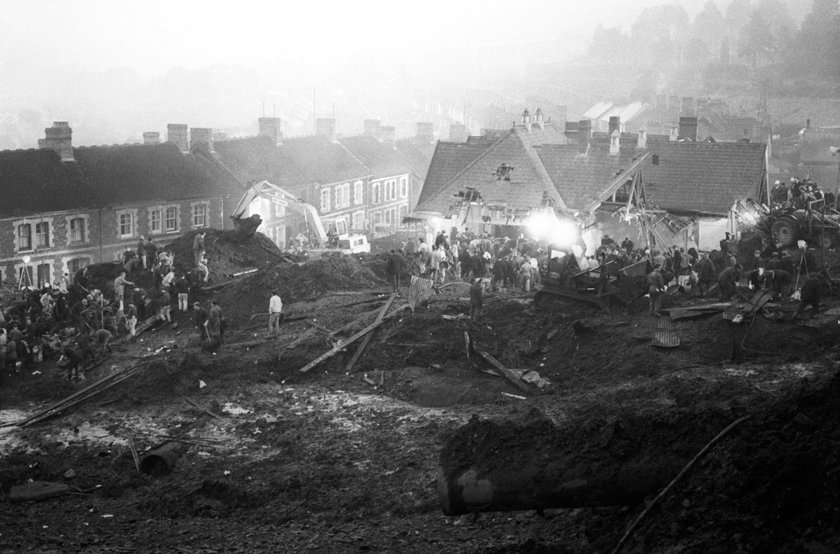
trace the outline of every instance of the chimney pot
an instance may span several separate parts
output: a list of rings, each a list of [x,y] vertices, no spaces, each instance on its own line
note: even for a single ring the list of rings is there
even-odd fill
[[[188,124],[173,124],[171,123],[167,125],[167,142],[170,142],[176,145],[180,151],[185,153],[189,151],[188,130]]]
[[[669,139],[670,142],[677,142],[679,138],[679,130],[678,126],[672,126],[670,130]]]
[[[617,129],[613,130],[610,136],[610,155],[616,156],[620,154],[620,133]]]
[[[53,126],[45,129],[45,139],[38,141],[39,148],[46,149],[53,149],[60,157],[62,162],[75,162],[72,145],[72,130],[67,121],[54,121]]]
[[[591,128],[592,124],[591,120],[584,119],[579,121],[578,126],[578,145],[580,153],[587,153],[589,144],[591,137]]]
[[[258,135],[261,136],[267,136],[271,138],[274,145],[278,145],[282,141],[283,137],[281,122],[281,118],[277,117],[261,117],[257,119],[259,128]]]
[[[697,140],[697,133],[698,121],[696,117],[680,117],[678,130],[679,134],[678,139],[683,140],[691,141],[693,142]]]
[[[647,134],[645,129],[640,129],[638,132],[637,148],[640,149],[644,149],[646,148],[646,144]]]
[[[196,147],[202,145],[207,147],[209,151],[213,152],[213,145],[212,140],[213,128],[190,128],[190,148],[191,150]]]
[[[156,144],[160,144],[160,132],[143,132],[143,144],[147,145]]]
[[[364,135],[372,136],[378,138],[379,138],[379,130],[382,122],[378,119],[364,119]]]
[[[609,116],[609,123],[608,132],[611,137],[614,131],[620,131],[620,116]]]
[[[536,112],[535,113],[535,121],[540,128],[544,130],[544,116],[540,108],[537,108]]]

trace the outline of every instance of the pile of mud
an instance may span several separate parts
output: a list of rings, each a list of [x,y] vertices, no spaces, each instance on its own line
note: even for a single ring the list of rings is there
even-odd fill
[[[210,284],[217,283],[236,273],[247,269],[264,267],[278,262],[281,258],[282,254],[278,247],[265,235],[258,233],[241,242],[236,241],[233,231],[221,231],[213,229],[206,229],[205,244],[205,254],[210,272]],[[194,237],[199,232],[195,230],[187,233],[169,244],[169,248],[175,255],[175,262],[176,270],[183,271],[195,268],[193,246]]]
[[[353,291],[380,288],[386,284],[357,259],[351,256],[335,255],[298,265],[290,265],[284,262],[273,266],[221,289],[215,296],[229,315],[262,313],[267,311],[268,301],[272,292],[278,292],[284,304],[317,298],[325,293],[336,291]]]

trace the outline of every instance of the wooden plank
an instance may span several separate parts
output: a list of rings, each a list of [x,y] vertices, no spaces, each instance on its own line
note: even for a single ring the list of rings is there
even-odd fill
[[[91,384],[86,387],[24,419],[16,422],[5,423],[0,427],[11,426],[21,426],[38,417],[60,407],[65,404],[72,404],[74,400],[85,395],[103,384],[116,379],[119,375],[130,371],[139,366],[135,365],[112,373]]]
[[[300,369],[299,372],[304,373],[343,350],[350,344],[363,337],[378,327],[388,319],[395,317],[410,306],[405,305],[398,308],[388,316],[379,321],[375,322],[347,339],[327,352]]]
[[[501,374],[519,389],[524,392],[530,394],[533,392],[531,388],[521,380],[518,376],[496,359],[488,352],[482,348],[474,341],[472,344],[473,350],[495,367]]]
[[[372,332],[365,336],[361,343],[356,350],[344,370],[349,373],[361,356],[372,338],[374,333]],[[393,293],[388,299],[385,305],[381,309],[377,316],[375,322],[381,322],[384,317],[387,313],[396,297],[396,293]]]

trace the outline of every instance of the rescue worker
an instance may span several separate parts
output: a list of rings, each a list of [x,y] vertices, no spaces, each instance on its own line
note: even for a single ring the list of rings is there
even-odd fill
[[[665,289],[665,282],[661,272],[661,265],[656,263],[651,273],[648,273],[647,280],[649,288],[650,308],[650,315],[660,316],[661,299]]]
[[[275,290],[270,298],[269,305],[269,311],[268,334],[270,336],[279,336],[279,328],[282,315],[282,300]]]
[[[209,316],[208,310],[202,307],[199,302],[193,303],[195,323],[199,331],[201,341],[203,342],[209,339],[209,335],[207,331],[207,323]]]
[[[475,278],[473,283],[470,287],[470,320],[475,322],[478,321],[481,316],[483,305],[483,286],[481,278]]]
[[[793,315],[791,321],[794,321],[805,309],[809,305],[813,307],[812,315],[817,313],[819,309],[820,293],[820,282],[815,278],[810,278],[805,281],[801,291],[800,303],[796,311]]]
[[[737,283],[740,281],[741,276],[741,272],[743,268],[740,264],[738,264],[725,268],[718,276],[718,280],[720,299],[723,301],[728,301],[735,295]]]

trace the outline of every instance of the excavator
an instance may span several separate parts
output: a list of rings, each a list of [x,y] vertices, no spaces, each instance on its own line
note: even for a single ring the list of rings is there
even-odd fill
[[[242,242],[253,236],[263,221],[258,208],[253,205],[255,201],[262,200],[274,205],[285,207],[301,216],[306,228],[306,234],[299,232],[300,242],[306,243],[306,251],[310,258],[316,258],[325,253],[336,252],[347,254],[370,253],[370,245],[365,235],[349,233],[345,219],[322,220],[315,207],[302,201],[294,195],[278,186],[264,180],[250,186],[245,192],[230,217],[233,221],[235,240]],[[255,212],[248,216],[248,212]]]

